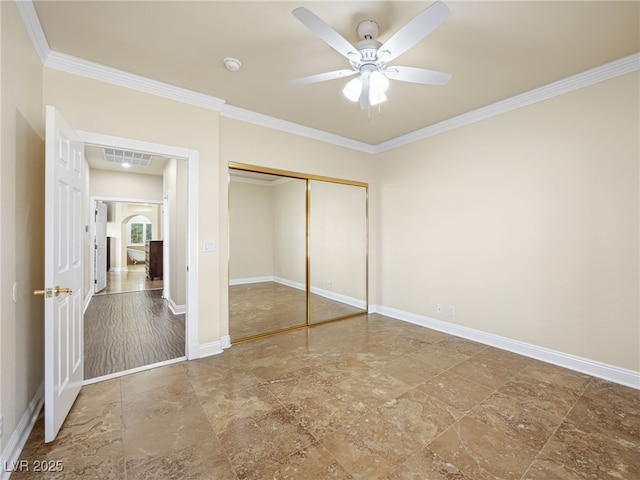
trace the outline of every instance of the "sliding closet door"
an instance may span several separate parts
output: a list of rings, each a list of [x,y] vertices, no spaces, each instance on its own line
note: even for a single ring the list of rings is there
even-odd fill
[[[284,330],[307,324],[306,277],[306,180],[270,174],[231,169],[229,188],[229,235],[230,243],[229,328],[232,341]]]
[[[367,187],[310,179],[309,192],[310,283],[311,287],[310,302],[310,323],[318,323],[367,312]]]

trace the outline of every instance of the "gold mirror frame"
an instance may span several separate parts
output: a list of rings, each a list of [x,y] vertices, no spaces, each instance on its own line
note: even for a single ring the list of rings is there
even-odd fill
[[[305,180],[305,213],[306,217],[305,230],[305,249],[306,253],[305,266],[306,318],[306,324],[293,326],[268,332],[231,340],[233,344],[286,332],[324,324],[360,315],[367,314],[369,304],[368,300],[369,288],[369,229],[368,206],[369,200],[367,183],[323,176],[314,175],[232,162],[228,163],[228,186],[231,181],[231,171],[235,170],[274,175],[296,179]],[[310,235],[311,229],[311,181],[320,181],[364,188],[365,210],[365,219],[364,223],[365,233],[364,271],[365,283],[365,306],[363,310],[317,322],[312,322],[311,309],[311,239]],[[228,198],[228,251],[231,252],[231,223],[230,198]],[[229,272],[228,284],[232,281]],[[229,265],[231,260],[231,254],[228,258]],[[230,197],[230,185],[227,192]],[[228,271],[231,272],[230,265]]]

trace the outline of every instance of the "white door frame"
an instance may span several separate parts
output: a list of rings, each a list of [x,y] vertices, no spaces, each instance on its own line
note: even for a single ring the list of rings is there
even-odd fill
[[[106,231],[107,217],[107,205],[102,202],[93,200],[90,204],[91,220],[90,237],[94,248],[90,249],[91,254],[90,263],[93,268],[89,268],[93,275],[89,285],[94,285],[93,292],[94,294],[106,288],[107,274],[106,263],[107,265],[107,235]],[[98,214],[104,211],[104,217],[99,223],[97,220]],[[100,239],[98,233],[98,225],[103,226],[100,230]],[[100,290],[96,290],[97,286],[101,286]],[[99,244],[98,240],[102,241]]]
[[[198,358],[199,352],[198,327],[198,181],[199,151],[190,149],[142,141],[90,132],[77,131],[85,144],[90,145],[146,152],[155,155],[187,161],[187,273],[186,277],[185,346],[185,356],[190,360]]]
[[[162,205],[163,219],[163,257],[163,272],[171,272],[170,257],[169,253],[171,248],[170,239],[170,226],[173,219],[170,218],[169,207],[169,193],[165,192],[163,195]],[[171,288],[170,275],[165,275],[163,279],[163,297],[170,300],[170,290]]]

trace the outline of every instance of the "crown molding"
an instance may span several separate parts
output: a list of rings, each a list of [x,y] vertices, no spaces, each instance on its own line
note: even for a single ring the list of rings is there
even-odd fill
[[[374,148],[374,153],[379,153],[422,140],[461,127],[487,119],[585,87],[623,75],[640,69],[640,52],[622,58],[526,92],[465,113],[452,118],[378,144]]]
[[[224,100],[133,74],[50,50],[43,65],[48,67],[110,83],[193,105],[218,111],[222,116],[308,138],[372,154],[384,152],[518,109],[635,71],[640,70],[640,53],[636,53],[529,91],[468,112],[399,137],[377,144],[370,144],[273,117],[226,104]]]
[[[209,95],[203,94],[113,68],[54,51],[50,51],[43,66],[50,68],[98,80],[112,84],[129,88],[173,100],[213,110],[220,111],[226,101]]]
[[[15,0],[16,7],[22,19],[28,34],[31,40],[35,50],[42,64],[44,64],[50,52],[50,48],[45,35],[43,31],[33,4],[31,0]]]
[[[636,53],[529,91],[474,110],[378,144],[370,144],[226,104],[225,100],[133,74],[54,51],[50,49],[31,0],[14,0],[37,53],[44,66],[55,69],[136,90],[200,107],[219,111],[222,116],[356,150],[372,154],[380,153],[406,145],[455,129],[487,119],[588,86],[620,76],[640,69],[640,53]]]
[[[291,122],[236,107],[229,105],[225,105],[222,109],[221,116],[238,120],[301,136],[352,149],[368,153],[375,153],[375,146],[370,144],[351,139]]]

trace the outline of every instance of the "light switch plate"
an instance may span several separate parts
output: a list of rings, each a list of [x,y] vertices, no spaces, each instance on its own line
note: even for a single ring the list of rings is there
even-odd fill
[[[215,250],[215,241],[213,241],[209,240],[211,241],[206,241],[204,242],[204,246],[203,248],[205,252],[214,252]]]

